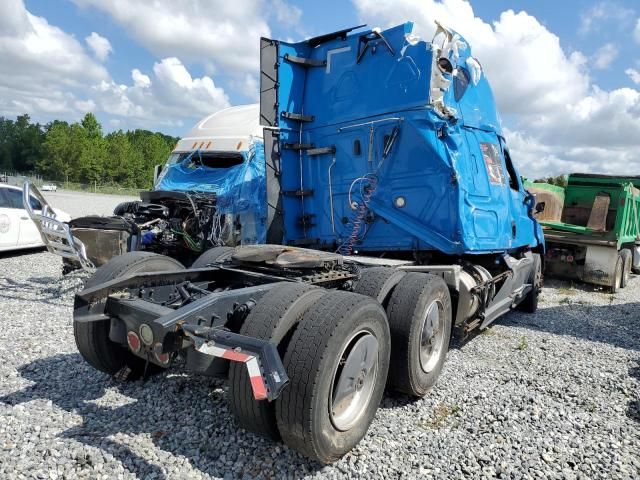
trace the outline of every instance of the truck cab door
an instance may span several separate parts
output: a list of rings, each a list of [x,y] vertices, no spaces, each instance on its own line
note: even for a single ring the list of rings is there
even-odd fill
[[[465,201],[471,214],[472,226],[471,233],[475,243],[474,248],[478,250],[497,251],[511,248],[513,243],[511,197],[507,184],[508,180],[502,156],[499,138],[495,133],[476,129],[464,129],[469,150],[467,170],[471,173],[471,179],[468,183],[468,190]]]
[[[18,242],[20,221],[19,216],[19,211],[13,208],[9,202],[9,199],[6,193],[9,189],[0,188],[0,250],[7,249],[11,249],[16,247]]]

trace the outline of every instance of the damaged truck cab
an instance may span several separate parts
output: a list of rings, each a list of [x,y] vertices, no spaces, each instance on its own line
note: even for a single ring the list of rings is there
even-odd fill
[[[123,202],[115,208],[112,217],[94,215],[76,218],[65,224],[48,215],[37,213],[26,207],[37,226],[49,251],[64,257],[64,272],[80,268],[91,271],[118,255],[133,251],[147,251],[169,256],[189,266],[203,252],[215,246],[266,243],[267,219],[264,152],[261,127],[258,122],[258,105],[248,105],[228,108],[206,117],[196,124],[186,136],[179,140],[165,165],[156,167],[153,190],[140,192],[141,201]],[[47,206],[46,201],[32,185],[25,183],[24,198],[35,195]]]
[[[175,258],[139,250],[116,256],[99,269],[74,300],[74,332],[79,351],[92,366],[108,374],[130,379],[165,369],[175,362],[195,373],[228,378],[231,410],[242,428],[281,441],[305,455],[325,463],[335,461],[354,447],[368,431],[386,387],[418,398],[426,395],[441,373],[452,335],[463,337],[517,307],[533,313],[542,283],[543,236],[533,216],[533,197],[524,190],[503,138],[493,96],[480,65],[463,37],[438,25],[433,43],[418,40],[410,23],[386,30],[344,30],[294,44],[261,38],[260,124],[264,125],[266,245],[219,246],[204,251],[187,270]],[[158,184],[176,190],[176,181],[187,186],[193,170],[181,164],[167,167]]]
[[[262,39],[261,123],[276,128],[265,130],[266,160],[282,167],[279,185],[268,184],[268,189],[280,188],[286,243],[330,250],[339,248],[341,252],[416,252],[435,251],[450,255],[479,254],[542,247],[542,233],[531,215],[532,198],[525,190],[511,160],[492,93],[479,61],[472,56],[471,48],[461,36],[439,26],[433,44],[418,40],[412,33],[411,22],[382,32],[377,30],[349,35],[347,30],[319,40],[293,44]]]

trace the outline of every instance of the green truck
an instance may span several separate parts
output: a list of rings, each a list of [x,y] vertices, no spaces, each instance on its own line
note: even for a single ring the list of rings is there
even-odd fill
[[[538,216],[544,232],[547,248],[545,259],[546,275],[577,279],[588,283],[605,286],[613,293],[626,286],[632,273],[640,273],[640,176],[615,176],[592,174],[570,174],[567,185],[563,192],[557,187],[546,184],[530,183],[526,186],[536,197]],[[558,202],[563,206],[558,208]]]

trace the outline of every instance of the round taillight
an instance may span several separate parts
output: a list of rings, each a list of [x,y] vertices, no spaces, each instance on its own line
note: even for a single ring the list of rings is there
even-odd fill
[[[140,339],[136,333],[130,330],[127,334],[127,342],[129,347],[132,352],[137,353],[139,352],[141,348],[141,344]]]
[[[168,353],[163,353],[162,350],[162,344],[157,342],[154,346],[153,350],[154,356],[158,363],[162,365],[168,365],[170,361],[170,354]]]
[[[148,324],[142,324],[139,328],[139,332],[142,342],[146,344],[147,345],[151,345],[153,342],[153,332],[151,328]]]
[[[566,260],[567,262],[572,263],[574,261],[574,257],[571,255],[567,255]]]

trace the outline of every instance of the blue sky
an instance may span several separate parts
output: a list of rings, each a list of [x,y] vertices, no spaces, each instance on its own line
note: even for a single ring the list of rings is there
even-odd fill
[[[484,0],[471,2],[477,15],[489,23],[497,19],[502,12],[509,9],[517,11],[523,10],[533,15],[552,32],[559,36],[563,49],[579,50],[586,54],[593,54],[604,44],[614,42],[619,46],[620,52],[609,69],[594,72],[594,79],[602,88],[614,88],[624,85],[632,86],[633,82],[624,72],[634,55],[640,60],[639,45],[625,38],[624,26],[617,25],[616,19],[605,19],[600,26],[585,34],[581,33],[582,18],[594,7],[610,4],[633,11],[640,16],[640,2],[633,0],[610,2],[601,2],[590,0]],[[52,24],[81,39],[95,32],[109,39],[113,47],[114,53],[107,63],[115,80],[119,82],[129,81],[133,67],[149,70],[159,58],[138,43],[125,29],[102,11],[91,8],[82,8],[68,0],[26,0],[25,5],[31,13],[44,17]],[[356,25],[362,21],[352,2],[341,0],[300,0],[289,3],[301,9],[300,27],[283,26],[273,21],[270,25],[275,38],[292,38],[296,40]],[[199,62],[190,62],[188,66],[192,74],[199,76],[207,73]],[[232,103],[245,102],[253,100],[233,90],[230,94]],[[181,133],[180,127],[172,129],[172,133],[177,134]]]
[[[251,103],[257,99],[258,39],[261,35],[297,40],[362,23],[383,27],[414,19],[417,33],[428,39],[436,19],[460,31],[470,42],[494,88],[512,150],[518,153],[532,176],[540,172],[558,173],[577,169],[619,171],[634,168],[640,175],[640,2],[633,0],[348,0],[301,1],[287,0],[157,0],[153,2],[129,0],[2,0],[0,16],[0,115],[11,117],[25,112],[41,123],[57,118],[77,120],[87,111],[93,111],[107,130],[143,127],[180,136],[203,115],[232,104]]]

